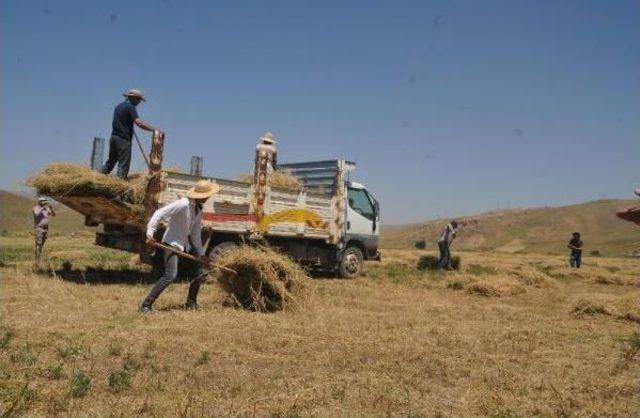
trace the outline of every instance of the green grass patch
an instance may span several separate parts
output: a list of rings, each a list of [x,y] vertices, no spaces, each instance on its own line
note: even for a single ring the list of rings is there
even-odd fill
[[[117,393],[130,388],[132,384],[133,376],[131,371],[127,370],[123,370],[119,371],[115,371],[110,373],[108,380],[108,384],[112,391]]]
[[[13,363],[26,365],[29,366],[33,365],[37,362],[38,354],[33,346],[28,343],[27,342],[16,351],[17,352],[11,353],[10,358]]]
[[[464,289],[465,285],[465,284],[463,281],[459,280],[452,280],[447,283],[446,287],[453,290],[460,290]]]
[[[131,355],[127,355],[123,362],[123,369],[127,371],[133,372],[137,372],[142,366],[142,364],[132,356]]]
[[[66,376],[64,370],[63,364],[62,363],[58,363],[58,364],[53,365],[46,368],[43,373],[45,377],[51,380],[59,380],[65,377]]]
[[[0,349],[3,350],[8,348],[14,336],[13,329],[12,331],[10,328],[6,328],[2,330],[2,335],[0,338]]]
[[[91,378],[82,372],[77,372],[72,379],[70,388],[69,393],[71,397],[78,398],[82,398],[86,396],[89,392],[91,388]]]
[[[71,345],[66,346],[62,347],[59,347],[57,351],[58,352],[58,356],[62,359],[66,359],[73,356],[77,356],[82,353],[82,348],[79,346],[73,344]]]
[[[471,264],[467,267],[466,271],[471,274],[474,275],[478,276],[483,275],[493,275],[497,274],[497,270],[493,267],[489,266],[485,266],[477,264]]]
[[[432,255],[425,255],[420,257],[417,264],[417,270],[438,270],[439,257]],[[460,270],[461,264],[461,258],[458,256],[451,256],[451,268],[454,270]]]
[[[202,351],[200,355],[197,359],[195,363],[195,367],[200,366],[208,364],[210,360],[210,353],[207,351]]]

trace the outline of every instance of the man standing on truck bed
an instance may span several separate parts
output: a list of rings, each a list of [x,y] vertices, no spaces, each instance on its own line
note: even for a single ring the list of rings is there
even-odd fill
[[[259,161],[261,153],[265,156],[269,165],[269,170],[272,171],[276,168],[277,164],[277,149],[275,144],[276,140],[274,134],[270,132],[267,132],[260,138],[260,142],[256,145],[256,161]]]
[[[206,180],[200,180],[187,192],[186,197],[181,198],[166,206],[157,210],[152,216],[147,227],[147,244],[151,245],[155,244],[154,235],[161,221],[167,221],[167,227],[163,236],[162,242],[173,247],[177,250],[183,252],[191,251],[201,258],[205,256],[205,250],[202,245],[201,226],[203,205],[213,195],[219,191],[219,186]],[[178,272],[178,255],[174,252],[164,249],[164,272],[140,306],[140,313],[150,313],[154,302],[163,291],[176,279]],[[195,310],[200,309],[197,300],[198,291],[206,275],[200,263],[195,263],[190,275],[193,279],[190,286],[187,299],[186,308]]]
[[[449,270],[451,269],[451,260],[450,247],[452,242],[456,236],[458,231],[458,223],[454,220],[445,227],[441,233],[440,237],[438,241],[438,245],[440,252],[440,258],[438,263],[438,267],[442,269],[443,268]]]
[[[160,130],[153,127],[139,118],[136,107],[142,101],[146,101],[141,90],[136,89],[131,89],[123,94],[127,99],[116,106],[114,111],[108,158],[102,169],[102,173],[109,174],[113,169],[117,163],[118,165],[117,176],[126,179],[129,171],[132,149],[132,137],[134,134],[134,124],[144,130],[152,132]]]
[[[35,236],[35,256],[36,262],[39,262],[42,254],[43,247],[47,238],[49,222],[49,216],[56,216],[55,212],[45,197],[40,197],[38,200],[38,204],[33,208],[33,212]]]

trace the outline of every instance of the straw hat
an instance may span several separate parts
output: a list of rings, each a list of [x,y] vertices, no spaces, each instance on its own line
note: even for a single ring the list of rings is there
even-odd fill
[[[270,132],[267,132],[260,138],[262,142],[270,144],[272,144],[276,143],[275,135],[274,134]]]
[[[220,188],[219,185],[206,180],[201,180],[196,183],[192,188],[190,188],[186,195],[188,198],[195,199],[207,199],[218,192]]]
[[[146,99],[145,99],[142,91],[138,89],[131,89],[124,93],[123,92],[123,96],[128,97],[136,97],[142,100],[142,101],[146,101]]]

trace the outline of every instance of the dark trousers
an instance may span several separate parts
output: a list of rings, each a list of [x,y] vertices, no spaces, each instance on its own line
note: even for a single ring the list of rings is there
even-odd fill
[[[164,250],[164,272],[143,302],[142,306],[150,308],[159,296],[176,278],[178,274],[178,257],[174,252]],[[187,300],[187,304],[196,303],[199,290],[202,283],[206,275],[201,265],[193,262],[188,265],[188,276],[192,279],[189,290]]]
[[[438,245],[440,253],[440,258],[438,263],[438,267],[442,269],[442,268],[451,269],[451,256],[448,243],[439,240]]]
[[[572,250],[570,257],[570,266],[573,268],[580,268],[581,262],[581,257],[582,251],[578,251]]]
[[[132,142],[114,135],[110,137],[109,155],[107,160],[102,168],[102,174],[109,174],[113,169],[117,163],[118,165],[117,176],[121,178],[126,178],[128,174],[130,165],[132,149]]]

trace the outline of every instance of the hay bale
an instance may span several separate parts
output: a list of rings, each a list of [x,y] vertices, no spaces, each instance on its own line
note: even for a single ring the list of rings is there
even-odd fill
[[[138,205],[143,203],[148,178],[144,175],[132,175],[129,180],[124,180],[115,176],[105,175],[87,167],[75,164],[61,163],[52,163],[28,179],[26,184],[36,189],[39,194],[55,197],[72,196],[93,197],[103,197],[116,199],[125,203]]]
[[[308,293],[306,284],[308,277],[299,265],[285,256],[271,249],[243,246],[234,249],[230,249],[220,254],[216,260],[217,264],[236,271],[237,275],[231,272],[220,269],[217,278],[221,286],[231,297],[236,304],[246,309],[263,312],[269,312],[295,308],[303,304]]]
[[[438,265],[439,257],[432,255],[424,255],[419,258],[417,266],[418,270],[434,270],[438,269]],[[451,261],[451,265],[452,269],[458,271],[461,265],[461,260],[459,256],[452,256]]]
[[[303,186],[299,179],[293,175],[290,171],[286,170],[278,170],[272,172],[270,176],[270,184],[272,187],[276,187],[295,190],[300,190]],[[253,174],[248,173],[238,176],[237,180],[248,183],[253,183]]]

